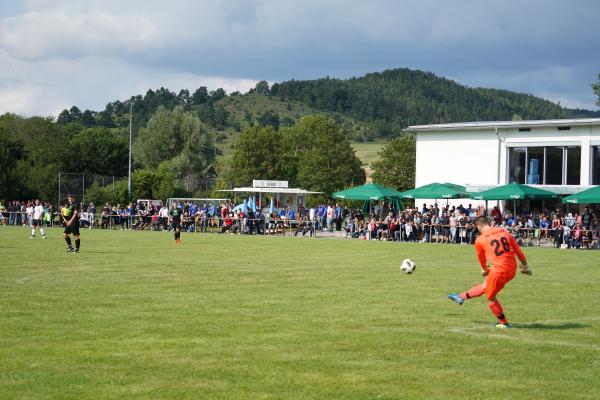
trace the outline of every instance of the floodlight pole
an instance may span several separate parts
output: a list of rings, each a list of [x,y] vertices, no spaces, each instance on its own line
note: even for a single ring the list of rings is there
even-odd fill
[[[131,200],[131,190],[132,182],[131,178],[132,156],[132,109],[133,99],[132,97],[130,101],[129,130],[129,151],[128,174],[128,198],[130,202]]]

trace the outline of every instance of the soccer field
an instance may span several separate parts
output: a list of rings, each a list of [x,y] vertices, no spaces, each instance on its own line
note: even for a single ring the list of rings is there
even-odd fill
[[[150,232],[82,230],[82,253],[68,255],[58,229],[50,229],[48,240],[28,240],[28,228],[0,228],[0,399],[13,399],[510,399],[600,399],[600,301],[597,295],[600,272],[600,252],[525,248],[534,276],[517,276],[498,297],[515,329],[500,332],[490,326],[495,322],[482,297],[458,306],[447,299],[445,293],[469,288],[481,278],[472,246],[222,235],[210,234],[182,234],[182,246],[176,246],[170,233]],[[400,274],[400,260],[409,257],[418,263],[415,275]]]

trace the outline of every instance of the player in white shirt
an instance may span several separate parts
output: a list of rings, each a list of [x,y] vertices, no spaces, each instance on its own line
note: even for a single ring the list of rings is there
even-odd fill
[[[35,230],[39,225],[40,232],[42,235],[42,239],[46,239],[47,237],[44,230],[43,225],[43,221],[44,209],[41,204],[40,200],[36,200],[35,205],[33,209],[32,229],[31,238],[35,238]]]

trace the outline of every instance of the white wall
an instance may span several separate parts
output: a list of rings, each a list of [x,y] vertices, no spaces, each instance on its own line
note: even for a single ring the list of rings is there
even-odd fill
[[[507,183],[507,158],[508,147],[526,146],[577,145],[582,147],[581,158],[581,174],[580,185],[591,185],[591,145],[600,145],[600,126],[573,126],[567,131],[557,130],[556,126],[533,128],[529,131],[520,132],[517,128],[499,128],[497,135],[494,128],[456,130],[422,131],[417,132],[416,155],[416,187],[435,182],[448,182],[464,185],[501,185]],[[465,204],[470,202],[475,205],[480,202],[467,199],[449,200],[451,205]],[[420,199],[415,203],[420,207],[424,201],[429,205],[434,201],[430,199]],[[490,206],[495,204],[490,202]]]
[[[493,130],[422,132],[417,133],[416,152],[416,187],[435,182],[444,183],[448,182],[462,185],[473,184],[497,184],[499,142]],[[468,204],[478,205],[482,202],[469,199],[449,200],[449,205]],[[430,199],[423,199],[416,202],[419,207],[425,202],[430,205],[434,201]],[[441,201],[437,203],[445,204],[446,200]]]
[[[416,186],[420,186],[434,182],[449,182],[464,185],[472,183],[483,183],[496,184],[498,165],[498,141],[493,131],[476,131],[454,132],[422,132],[417,133],[416,154]]]

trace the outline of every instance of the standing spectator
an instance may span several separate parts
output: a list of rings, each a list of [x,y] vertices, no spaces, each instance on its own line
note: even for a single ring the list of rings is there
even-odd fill
[[[159,211],[158,216],[158,224],[161,228],[163,230],[167,230],[167,224],[169,216],[169,210],[167,206],[166,205],[162,205]]]
[[[562,245],[564,240],[564,229],[559,214],[555,214],[554,218],[552,222],[552,233],[554,240],[554,247],[559,248],[561,248]]]
[[[32,202],[27,202],[25,212],[26,212],[27,222],[27,226],[31,227],[33,223],[33,218],[34,206]]]
[[[490,217],[495,221],[496,225],[500,225],[502,216],[501,213],[501,212],[497,206],[494,206],[490,214]]]
[[[589,209],[589,207],[585,207],[583,212],[581,216],[581,222],[583,230],[585,231],[584,234],[588,239],[591,243],[592,235],[592,222],[594,218]]]
[[[89,228],[95,227],[95,220],[96,212],[96,208],[93,202],[90,202],[87,209],[88,213]]]
[[[468,240],[467,231],[468,220],[466,216],[466,215],[461,212],[460,216],[458,220],[458,223],[460,227],[460,243],[463,244],[467,244]]]
[[[326,213],[326,219],[327,229],[329,232],[333,232],[333,225],[335,218],[335,208],[330,205],[328,205]]]
[[[456,217],[452,214],[449,220],[450,230],[450,236],[451,236],[450,241],[453,245],[454,244],[458,243],[457,239],[458,221]]]

